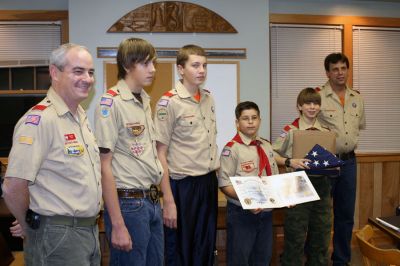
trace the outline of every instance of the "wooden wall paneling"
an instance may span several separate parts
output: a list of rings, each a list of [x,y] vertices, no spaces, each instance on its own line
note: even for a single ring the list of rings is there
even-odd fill
[[[400,166],[400,162],[384,162],[383,164],[382,197],[382,216],[389,216],[395,214],[395,209],[399,203],[399,186]]]
[[[376,163],[374,163],[374,189],[373,187],[374,193],[373,208],[372,215],[373,217],[377,217],[381,216],[382,208],[381,201],[382,203],[382,178],[383,164],[380,162]]]
[[[374,196],[374,163],[365,163],[360,165],[360,182],[359,189],[360,187],[359,202],[359,228],[363,227],[364,225],[368,223],[368,217],[372,216]]]

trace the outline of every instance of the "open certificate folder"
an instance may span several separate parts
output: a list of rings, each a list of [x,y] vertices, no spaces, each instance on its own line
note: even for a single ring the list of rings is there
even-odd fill
[[[295,172],[277,175],[257,177],[259,176],[244,176],[230,177],[232,183],[241,203],[243,209],[270,208],[279,208],[317,200],[320,199],[317,193],[311,183],[308,177],[304,171],[298,171],[300,172]]]

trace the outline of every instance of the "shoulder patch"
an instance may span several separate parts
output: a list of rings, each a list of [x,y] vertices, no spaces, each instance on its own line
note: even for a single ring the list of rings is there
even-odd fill
[[[298,118],[296,119],[292,122],[292,126],[297,127],[295,128],[299,128],[299,120],[301,119]]]
[[[113,97],[114,97],[119,94],[119,93],[111,89],[107,90],[106,94],[108,94],[112,96]]]
[[[40,115],[27,115],[25,122],[25,124],[31,124],[36,126],[39,125],[41,117]]]
[[[283,129],[283,131],[287,132],[291,130],[291,127],[288,125],[286,125]]]
[[[39,105],[35,105],[32,109],[33,110],[37,110],[41,111],[45,110],[48,106],[49,105],[45,105],[37,104]]]
[[[100,103],[100,105],[108,106],[111,107],[113,103],[113,99],[112,98],[102,97]]]
[[[167,91],[167,92],[163,94],[163,96],[170,97],[174,96],[176,94],[170,91]]]
[[[167,107],[169,102],[169,99],[167,99],[163,98],[158,101],[158,106],[160,106]]]
[[[225,146],[226,147],[232,147],[233,146],[235,142],[233,141],[228,142]]]

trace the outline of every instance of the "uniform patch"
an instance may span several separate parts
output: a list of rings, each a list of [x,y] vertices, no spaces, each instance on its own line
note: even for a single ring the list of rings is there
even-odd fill
[[[286,131],[282,131],[280,135],[281,138],[285,138],[287,136],[287,132]]]
[[[162,121],[164,121],[166,118],[168,114],[167,110],[166,108],[162,108],[158,110],[157,113],[157,118]]]
[[[65,141],[71,141],[76,140],[76,137],[74,133],[70,133],[68,134],[64,134]]]
[[[42,111],[46,109],[48,106],[44,105],[37,105],[33,107],[32,110],[38,110]]]
[[[167,99],[160,99],[158,103],[159,106],[162,106],[167,107],[169,103],[169,100]]]
[[[83,155],[84,153],[84,149],[83,145],[79,144],[75,144],[71,145],[72,144],[68,144],[64,146],[64,152],[65,154],[70,156],[74,156],[78,157]]]
[[[223,149],[222,153],[220,154],[223,156],[229,156],[231,152],[230,149]]]
[[[30,145],[33,144],[33,138],[28,136],[20,136],[18,140],[20,144],[26,144]]]
[[[241,163],[241,167],[242,171],[247,172],[247,173],[252,172],[255,168],[255,163],[252,161],[249,161]]]
[[[145,149],[143,144],[137,142],[132,144],[131,145],[130,149],[133,154],[137,157],[138,157],[144,152],[144,148]]]
[[[40,122],[41,116],[39,115],[28,115],[26,119],[25,124],[29,124],[38,125]]]
[[[102,97],[100,103],[100,105],[103,105],[111,107],[113,103],[113,99],[104,97]]]
[[[144,132],[145,126],[138,123],[126,123],[126,127],[128,128],[130,133],[134,136],[139,136]]]
[[[101,112],[101,116],[105,118],[109,116],[110,114],[110,110],[108,106],[102,106],[100,112]]]

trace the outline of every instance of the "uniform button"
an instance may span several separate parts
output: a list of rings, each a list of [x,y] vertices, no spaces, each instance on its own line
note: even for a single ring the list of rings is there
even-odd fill
[[[214,158],[211,158],[211,162],[213,159]]]
[[[348,145],[347,141],[345,144],[346,145]]]
[[[192,124],[192,122],[189,123]]]
[[[213,144],[209,144],[210,148],[212,145]]]
[[[205,117],[203,117],[203,120],[205,120]]]
[[[344,110],[344,115],[346,113]]]
[[[163,174],[161,173],[163,172],[159,172],[159,175]]]
[[[332,117],[332,115],[329,116]]]
[[[208,130],[208,134],[210,131],[211,130]]]
[[[349,132],[346,132],[346,136],[348,133]]]
[[[88,148],[88,144],[84,145],[87,147],[85,148]]]
[[[346,124],[347,124],[347,121],[343,122]]]

